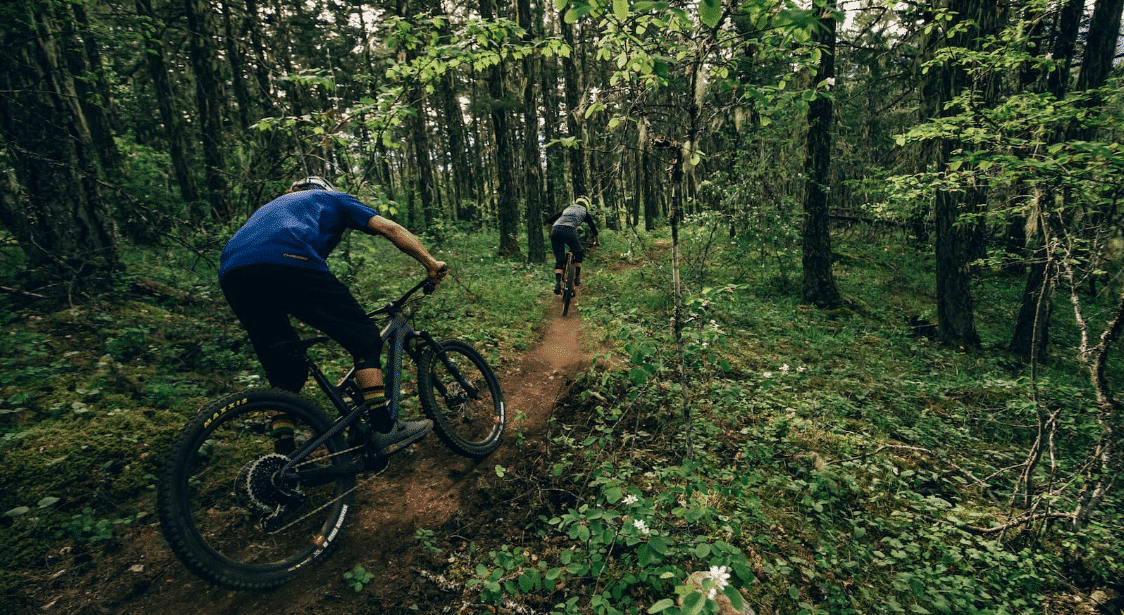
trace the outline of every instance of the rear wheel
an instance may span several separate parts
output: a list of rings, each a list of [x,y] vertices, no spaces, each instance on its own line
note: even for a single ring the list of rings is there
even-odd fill
[[[333,437],[292,468],[293,472],[282,472],[293,452],[325,432],[331,424],[322,411],[309,400],[285,391],[266,389],[233,394],[204,407],[183,429],[171,445],[157,488],[157,503],[162,530],[174,553],[189,569],[206,580],[234,589],[265,589],[283,584],[302,568],[327,555],[335,548],[354,493],[355,474],[341,436]],[[317,470],[319,479],[310,475],[309,470]]]
[[[465,456],[480,458],[492,453],[500,445],[505,425],[505,411],[502,393],[496,376],[484,358],[471,345],[459,340],[447,339],[439,342],[444,358],[427,348],[418,363],[418,388],[422,405],[427,415],[434,423],[434,429],[442,440],[454,450]]]
[[[563,275],[563,291],[562,295],[563,305],[563,310],[562,315],[567,316],[571,302],[576,293],[574,284],[576,276],[576,266],[572,259],[572,255],[570,255],[567,260]]]

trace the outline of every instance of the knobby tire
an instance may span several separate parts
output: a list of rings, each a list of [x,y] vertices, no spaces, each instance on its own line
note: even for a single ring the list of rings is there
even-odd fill
[[[562,315],[567,317],[572,299],[576,293],[574,284],[576,275],[576,266],[572,259],[572,255],[568,256],[566,266],[564,272],[564,282],[562,298],[563,302],[563,308]]]
[[[283,390],[261,389],[229,395],[206,406],[184,427],[171,445],[157,487],[157,506],[162,530],[173,552],[190,570],[206,580],[233,589],[267,589],[281,585],[314,562],[326,558],[338,545],[341,529],[351,505],[356,479],[353,471],[318,480],[316,484],[305,484],[292,480],[278,480],[280,467],[288,461],[286,455],[327,430],[331,423],[320,408],[307,399]],[[314,450],[300,465],[301,469],[342,467],[350,460],[341,435]],[[293,433],[292,445],[275,435],[279,433]]]
[[[484,357],[470,345],[460,340],[446,339],[438,342],[448,361],[470,387],[467,391],[445,361],[430,349],[423,353],[418,365],[418,390],[423,409],[434,424],[434,430],[447,445],[460,454],[475,458],[485,457],[500,445],[505,427],[505,411],[503,398],[497,378]]]

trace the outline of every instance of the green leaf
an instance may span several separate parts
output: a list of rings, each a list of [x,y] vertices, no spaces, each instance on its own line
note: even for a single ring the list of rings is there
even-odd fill
[[[555,0],[554,5],[556,11],[562,11],[569,4],[569,0]]]
[[[727,598],[729,600],[734,611],[741,612],[744,605],[744,601],[740,591],[732,585],[728,585],[721,591]]]
[[[659,600],[648,609],[647,613],[652,614],[662,612],[674,606],[674,600],[667,598]]]
[[[519,589],[524,593],[529,593],[538,587],[540,581],[538,571],[536,570],[527,570],[519,578]]]
[[[496,465],[495,468],[495,472],[498,477],[503,478],[505,474],[505,470],[506,471],[504,467],[500,465]]]
[[[624,21],[628,18],[629,12],[629,5],[628,0],[613,0],[613,13],[615,18],[620,21]]]
[[[699,17],[703,24],[710,28],[715,28],[719,23],[722,17],[722,3],[718,0],[701,0],[699,4]]]
[[[588,5],[584,5],[571,8],[567,10],[564,16],[564,21],[569,24],[576,23],[579,19],[592,11],[592,7]]]
[[[693,591],[684,597],[682,607],[680,611],[681,615],[695,615],[701,612],[707,601],[703,594],[697,591]]]

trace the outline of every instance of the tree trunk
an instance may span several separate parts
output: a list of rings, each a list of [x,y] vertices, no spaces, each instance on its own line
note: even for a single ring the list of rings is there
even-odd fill
[[[526,210],[527,252],[528,262],[536,265],[545,261],[546,253],[542,224],[542,153],[539,146],[539,124],[538,103],[535,95],[537,83],[541,73],[541,59],[538,54],[531,53],[523,59],[524,79],[523,90],[524,144],[524,187],[526,191]],[[524,43],[532,43],[542,28],[533,18],[530,0],[517,0],[519,24],[527,32]]]
[[[941,190],[937,192],[934,205],[936,222],[935,252],[936,256],[937,315],[940,341],[947,345],[963,347],[979,347],[980,340],[974,324],[974,305],[971,293],[971,276],[970,263],[981,255],[983,249],[981,228],[978,222],[966,222],[961,216],[979,214],[986,201],[983,189],[967,189],[959,192]],[[981,38],[998,31],[1000,8],[988,0],[949,0],[948,5],[954,16],[952,27],[971,20],[974,24],[945,41],[946,46],[977,50]],[[977,87],[981,99],[991,97],[990,83],[972,84],[965,70],[957,63],[950,61],[929,71],[928,89],[938,117],[956,115],[963,110],[946,105],[969,86]],[[937,168],[945,169],[959,143],[945,138],[937,146]]]
[[[190,52],[196,87],[196,99],[204,162],[204,174],[211,217],[216,220],[229,220],[233,215],[227,176],[224,148],[222,105],[224,97],[218,51],[216,47],[214,32],[211,26],[210,8],[205,0],[184,0],[184,4],[190,36]]]
[[[819,95],[809,104],[805,167],[805,194],[802,260],[803,272],[803,300],[822,308],[835,308],[842,301],[832,273],[832,246],[829,224],[830,178],[833,104],[830,95]],[[814,31],[813,41],[822,51],[821,60],[815,76],[815,87],[834,79],[835,71],[834,67],[836,22],[833,16],[836,10],[836,0],[824,0],[822,5],[817,4],[817,10],[823,11],[818,21],[821,26]]]
[[[152,22],[152,27],[143,29],[147,65],[155,90],[155,94],[168,145],[168,149],[181,198],[190,206],[201,199],[196,182],[189,163],[190,149],[186,141],[182,119],[175,104],[175,96],[168,75],[168,70],[164,55],[164,42],[151,35],[163,29],[156,27],[156,17],[150,0],[137,0],[136,6],[139,14]]]
[[[471,166],[468,161],[468,149],[466,144],[464,118],[457,97],[453,72],[448,72],[443,77],[443,86],[439,94],[445,118],[444,126],[447,138],[447,143],[452,169],[452,188],[453,214],[456,220],[465,220],[470,218],[463,213],[464,202],[475,197],[471,175]]]
[[[566,105],[566,123],[570,137],[576,141],[576,146],[568,148],[570,167],[570,183],[572,187],[573,197],[589,196],[588,172],[585,162],[584,152],[585,148],[584,125],[580,103],[580,94],[581,86],[579,73],[576,64],[577,47],[573,31],[575,26],[561,22],[560,27],[565,43],[574,50],[568,55],[561,58],[564,75],[564,93]]]
[[[558,146],[546,148],[545,192],[544,190],[543,208],[544,212],[554,212],[561,209],[559,202],[570,202],[569,185],[565,180],[565,152]],[[543,125],[545,142],[553,144],[560,136],[558,132],[559,120],[558,113],[559,101],[556,95],[557,89],[553,87],[542,87],[541,92],[543,108]],[[542,84],[556,83],[558,78],[558,62],[552,58],[540,61]]]
[[[119,247],[117,229],[100,188],[97,153],[79,99],[74,77],[67,71],[65,50],[60,48],[62,29],[53,4],[27,1],[15,19],[0,26],[0,61],[5,67],[0,73],[0,138],[14,171],[16,186],[4,181],[0,201],[0,221],[16,238],[34,268],[42,268],[53,281],[61,281],[68,296],[117,264]]]
[[[507,109],[505,91],[505,66],[503,62],[487,69],[486,78],[488,87],[490,114],[494,132],[495,144],[495,161],[498,183],[496,197],[497,212],[500,235],[498,253],[506,257],[519,257],[521,253],[518,237],[519,207],[516,199],[513,179],[514,159],[509,113]],[[480,0],[481,17],[486,20],[494,19],[496,15],[495,0]]]
[[[1019,312],[1008,348],[1012,353],[1037,360],[1043,360],[1047,357],[1049,338],[1049,328],[1052,314],[1054,279],[1056,273],[1049,273],[1049,255],[1045,253],[1041,238],[1047,229],[1041,228],[1038,234],[1028,235],[1023,231],[1024,245],[1019,247],[1027,254],[1033,254],[1036,250],[1042,252],[1028,270]],[[1069,88],[1069,72],[1074,58],[1081,12],[1084,7],[1084,0],[1069,0],[1061,9],[1059,15],[1053,20],[1056,26],[1052,36],[1051,56],[1057,64],[1057,69],[1048,74],[1045,81],[1046,90],[1059,100],[1064,98]],[[1054,209],[1055,190],[1048,186],[1040,190],[1035,206],[1048,213]],[[1020,215],[1011,223],[1023,230],[1026,226],[1026,217]],[[1049,141],[1056,142],[1064,138],[1064,131],[1054,131]],[[1039,220],[1043,220],[1043,216],[1035,216]]]

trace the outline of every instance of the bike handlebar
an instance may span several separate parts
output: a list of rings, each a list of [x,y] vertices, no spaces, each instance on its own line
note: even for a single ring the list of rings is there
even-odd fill
[[[369,312],[368,316],[373,316],[383,314],[390,314],[399,311],[407,302],[411,296],[421,289],[424,295],[432,294],[436,288],[436,282],[427,277],[416,284],[398,299],[391,302],[383,307]],[[447,271],[449,267],[445,266],[441,271]]]

